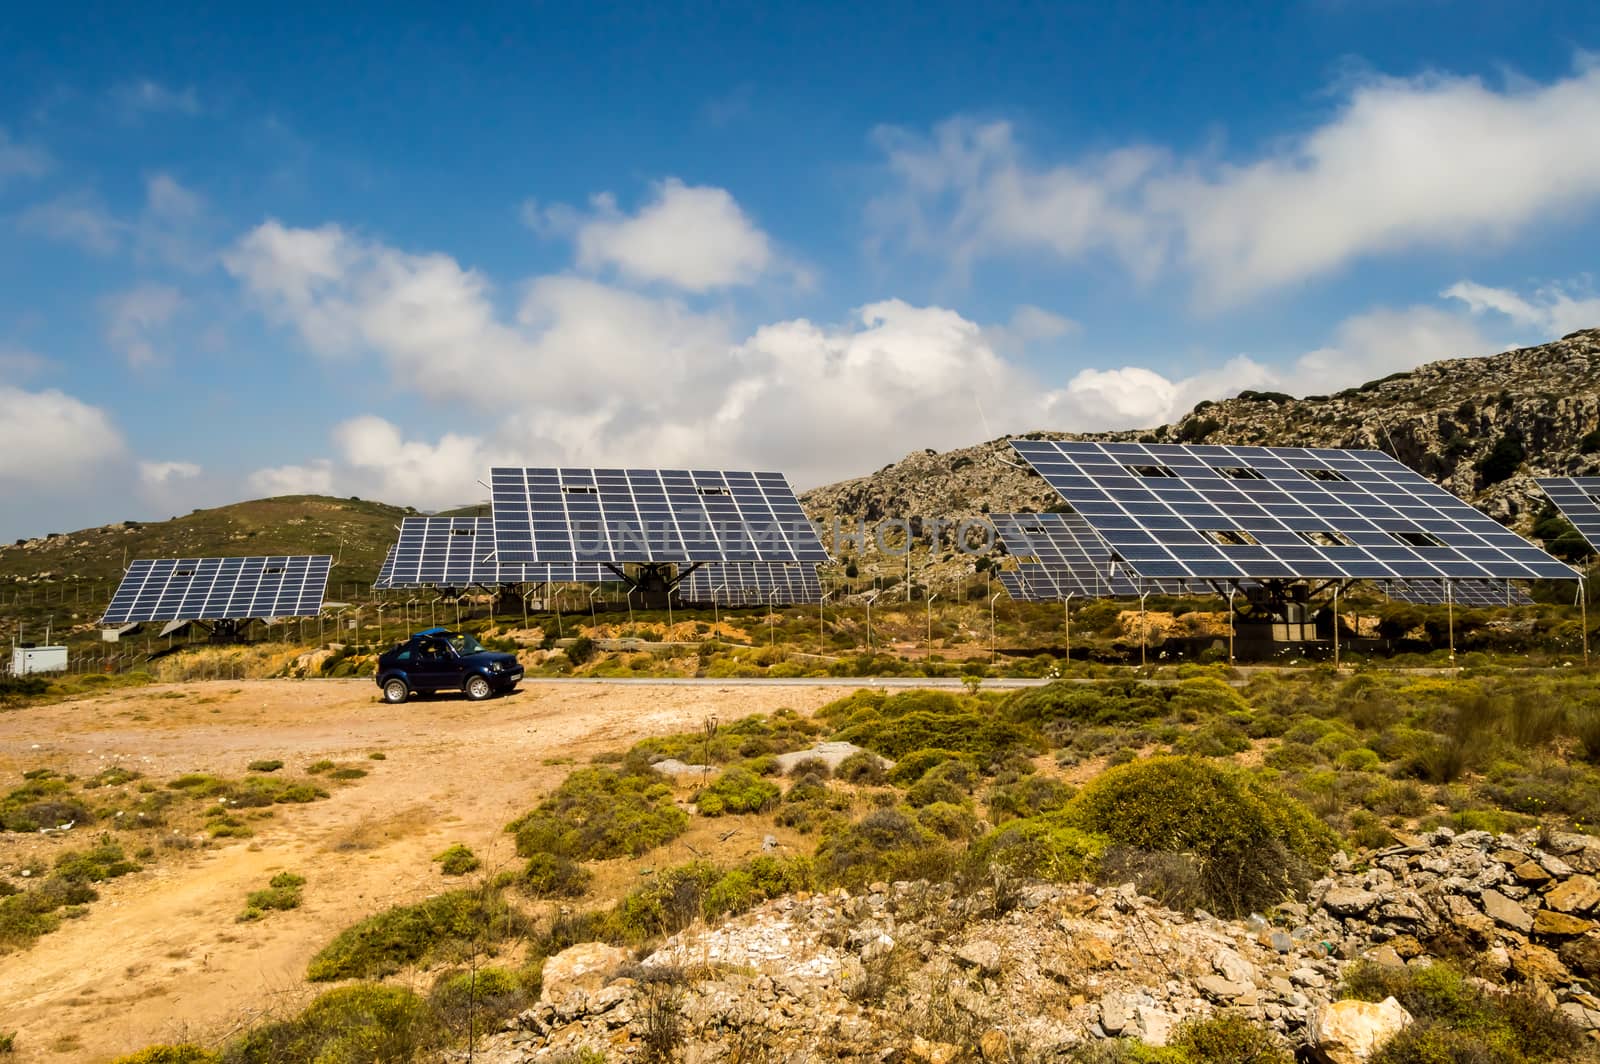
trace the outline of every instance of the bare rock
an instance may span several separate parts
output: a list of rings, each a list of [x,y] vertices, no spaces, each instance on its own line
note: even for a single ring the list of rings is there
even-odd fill
[[[982,1035],[979,1041],[979,1048],[982,1059],[987,1062],[995,1062],[1006,1061],[1011,1058],[1011,1044],[1010,1039],[1005,1032],[997,1028],[991,1028]]]
[[[984,975],[994,976],[1001,971],[1002,957],[1001,950],[998,944],[987,940],[976,940],[967,943],[956,951],[955,957],[958,962],[967,967],[975,969]]]
[[[1583,977],[1592,979],[1600,975],[1600,934],[1590,934],[1561,944],[1559,951],[1559,959],[1570,969]]]
[[[1364,915],[1378,905],[1382,899],[1380,895],[1371,891],[1350,887],[1335,887],[1326,893],[1322,901],[1323,907],[1335,915],[1348,918]]]
[[[592,942],[573,946],[547,959],[543,967],[541,1001],[550,1004],[563,1004],[573,996],[592,994],[600,990],[616,970],[630,959],[627,951],[604,943]]]
[[[1533,925],[1533,932],[1538,935],[1567,938],[1581,936],[1596,929],[1597,925],[1591,920],[1548,909],[1542,909],[1535,914]]]
[[[797,751],[777,755],[776,760],[780,771],[786,774],[803,761],[812,760],[820,760],[827,764],[830,770],[837,769],[842,762],[855,753],[862,752],[863,748],[848,742],[822,742],[807,750]],[[880,757],[880,762],[886,767],[891,767],[894,763]]]
[[[1500,892],[1493,890],[1482,891],[1481,900],[1484,913],[1497,924],[1525,934],[1533,928],[1533,919],[1524,908]]]
[[[960,1055],[962,1049],[958,1046],[930,1041],[920,1037],[914,1037],[909,1047],[909,1054],[912,1059],[929,1064],[949,1064]]]
[[[1317,1059],[1325,1064],[1363,1064],[1389,1039],[1412,1022],[1412,1016],[1392,996],[1379,1003],[1345,1000],[1326,1004],[1317,1009],[1313,1018],[1313,1049]]]
[[[1544,896],[1544,904],[1547,908],[1570,914],[1588,914],[1600,906],[1600,882],[1588,875],[1575,875],[1551,889]]]

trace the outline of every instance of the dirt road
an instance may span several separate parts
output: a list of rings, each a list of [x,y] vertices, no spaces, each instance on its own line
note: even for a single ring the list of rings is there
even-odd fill
[[[527,685],[509,697],[476,704],[453,698],[386,707],[369,680],[346,681],[224,681],[155,686],[0,714],[0,770],[11,787],[22,770],[44,767],[86,775],[118,762],[159,781],[192,770],[239,777],[250,760],[276,758],[295,769],[318,759],[361,761],[371,775],[310,806],[282,807],[247,840],[159,859],[147,870],[101,886],[101,899],[26,950],[0,957],[0,1032],[17,1029],[17,1061],[102,1061],[152,1042],[192,1038],[211,1043],[274,1008],[288,1012],[312,992],[301,979],[308,959],[341,929],[368,914],[447,886],[430,857],[454,841],[466,842],[493,868],[508,866],[514,854],[502,828],[570,770],[563,761],[625,747],[644,735],[695,728],[710,714],[724,721],[785,706],[807,711],[848,693],[853,687],[728,687]],[[303,907],[253,923],[236,923],[246,895],[283,869],[306,876]],[[15,861],[22,839],[0,835],[0,865]],[[49,845],[82,847],[93,837],[70,835]]]

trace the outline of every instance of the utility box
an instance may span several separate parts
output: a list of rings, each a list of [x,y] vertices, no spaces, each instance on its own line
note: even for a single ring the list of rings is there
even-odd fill
[[[41,673],[60,672],[66,671],[68,666],[68,652],[65,646],[18,646],[13,648],[12,673],[17,676]]]

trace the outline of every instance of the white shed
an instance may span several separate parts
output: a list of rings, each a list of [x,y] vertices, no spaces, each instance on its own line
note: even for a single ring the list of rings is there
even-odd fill
[[[59,672],[67,671],[68,663],[68,652],[65,646],[17,646],[13,648],[12,673],[19,676],[38,673]]]

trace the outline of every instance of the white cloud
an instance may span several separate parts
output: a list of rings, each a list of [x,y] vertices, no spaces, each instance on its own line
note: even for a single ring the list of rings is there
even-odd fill
[[[53,166],[53,160],[48,152],[40,148],[15,142],[4,127],[0,127],[0,186],[12,177],[36,178],[48,173]]]
[[[591,200],[592,213],[587,215],[560,206],[540,211],[531,204],[524,209],[524,217],[541,232],[570,232],[576,242],[578,266],[594,272],[610,268],[631,281],[662,283],[693,292],[753,283],[775,265],[776,258],[767,235],[749,219],[731,194],[722,188],[686,185],[675,178],[656,184],[654,199],[632,215],[622,213],[609,193]]]
[[[174,89],[149,79],[141,79],[116,86],[111,92],[112,103],[127,116],[134,117],[141,113],[171,112],[192,115],[197,114],[202,110],[196,89],[191,86],[180,89]]]
[[[64,197],[29,207],[18,217],[18,226],[22,231],[73,245],[95,255],[109,255],[120,247],[126,228],[98,201],[84,197]]]
[[[21,231],[76,246],[94,255],[107,256],[129,248],[141,263],[155,263],[195,271],[207,269],[216,262],[208,237],[210,223],[205,199],[167,173],[156,173],[146,177],[144,201],[138,211],[121,218],[91,193],[76,193],[34,205],[20,213],[17,223]]]
[[[1285,284],[1325,274],[1365,257],[1421,248],[1460,248],[1507,242],[1532,224],[1590,210],[1600,198],[1600,139],[1593,135],[1593,115],[1600,111],[1600,63],[1585,59],[1570,76],[1539,85],[1516,79],[1499,88],[1474,78],[1431,75],[1408,79],[1369,77],[1347,83],[1334,115],[1300,135],[1275,142],[1253,158],[1225,163],[1207,155],[1180,159],[1152,146],[1132,145],[1043,166],[1027,159],[1008,124],[951,120],[925,138],[891,129],[878,134],[895,187],[872,204],[871,215],[882,233],[903,236],[916,248],[944,248],[961,266],[982,255],[1043,250],[1075,262],[1109,254],[1140,278],[1174,265],[1185,269],[1202,301],[1221,306]]]
[[[288,465],[256,471],[247,478],[252,491],[263,497],[274,497],[288,495],[327,495],[333,493],[334,476],[331,464],[323,459],[306,465]]]
[[[1575,331],[1600,326],[1600,296],[1573,296],[1565,285],[1553,284],[1542,287],[1529,296],[1524,296],[1510,289],[1490,287],[1470,281],[1461,281],[1442,292],[1443,297],[1461,301],[1475,314],[1492,313],[1504,316],[1517,325],[1534,331],[1533,340],[1540,341],[1561,336]],[[1587,288],[1586,278],[1578,282]]]
[[[1075,329],[1071,321],[1037,307],[1020,307],[1007,325],[985,327],[950,309],[886,300],[862,306],[844,323],[780,320],[741,337],[725,317],[578,277],[553,274],[525,283],[511,315],[497,311],[494,285],[446,255],[404,252],[331,227],[304,231],[268,221],[225,255],[225,266],[271,315],[328,358],[375,357],[398,388],[462,412],[474,428],[430,442],[407,439],[394,424],[374,417],[345,422],[335,431],[331,456],[311,464],[261,472],[261,485],[364,494],[434,509],[459,504],[492,463],[704,465],[783,468],[802,486],[836,479],[918,446],[953,447],[1009,432],[1046,428],[1079,431],[1150,426],[1172,420],[1200,401],[1255,387],[1301,392],[1348,386],[1426,361],[1489,349],[1469,316],[1430,307],[1373,311],[1340,324],[1327,347],[1290,359],[1283,370],[1242,354],[1216,367],[1172,379],[1142,366],[1091,367],[1062,382],[1042,380],[1012,355],[1027,343],[1058,341]]]
[[[137,463],[138,474],[141,482],[148,487],[166,486],[181,481],[199,478],[203,470],[198,464],[185,461],[141,461]]]
[[[122,352],[131,367],[137,369],[149,368],[165,360],[155,346],[158,338],[184,305],[183,295],[171,285],[147,282],[102,299],[102,312],[106,320],[105,333],[107,341]]]
[[[124,452],[124,440],[105,411],[57,390],[28,391],[0,384],[0,484],[8,489],[29,488],[48,494],[65,495],[81,487],[81,481],[120,459]]]
[[[0,379],[16,380],[29,378],[43,373],[54,364],[50,360],[31,351],[20,349],[0,348]]]

